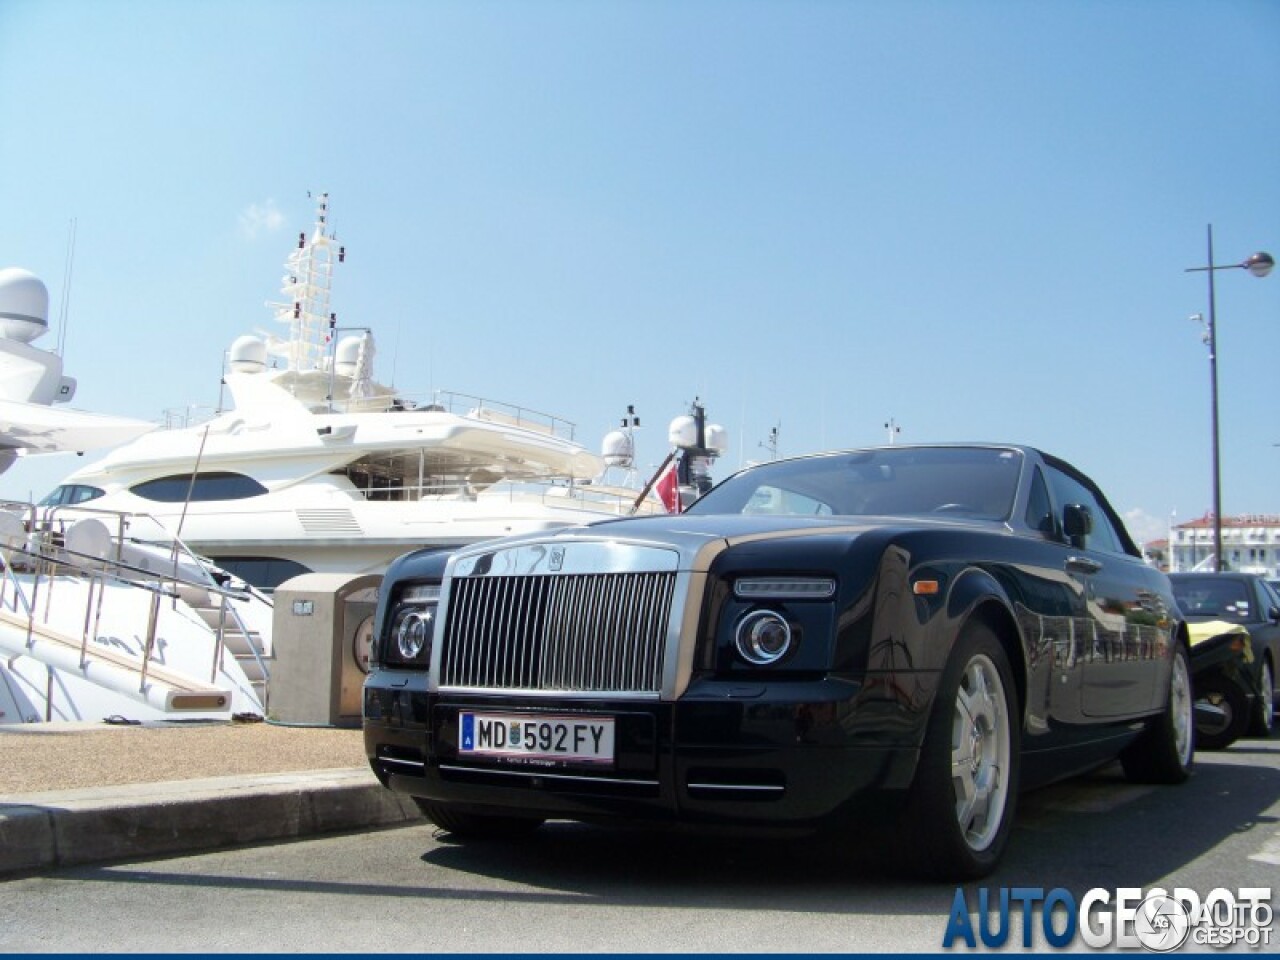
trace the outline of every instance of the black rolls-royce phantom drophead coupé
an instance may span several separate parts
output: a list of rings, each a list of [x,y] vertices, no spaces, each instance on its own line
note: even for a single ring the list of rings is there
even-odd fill
[[[1019,790],[1092,768],[1118,756],[1131,779],[1172,784],[1186,779],[1194,754],[1186,632],[1166,577],[1145,562],[1098,486],[1066,462],[1022,445],[886,446],[809,456],[748,467],[722,482],[680,515],[625,519],[400,558],[389,569],[380,593],[371,668],[364,690],[364,739],[371,766],[383,785],[414,797],[431,821],[459,835],[516,835],[550,819],[653,821],[717,828],[831,829],[856,838],[893,837],[893,851],[917,876],[975,878],[995,867],[1009,834]]]

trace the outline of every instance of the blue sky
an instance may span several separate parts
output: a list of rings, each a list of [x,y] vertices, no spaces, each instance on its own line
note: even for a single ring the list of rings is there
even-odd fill
[[[731,436],[717,476],[758,457],[775,426],[782,455],[884,442],[892,419],[902,441],[1008,440],[1035,444],[1073,461],[1100,482],[1139,538],[1161,535],[1170,517],[1200,517],[1211,505],[1209,364],[1193,314],[1208,312],[1206,261],[1206,225],[1214,225],[1216,263],[1240,262],[1260,248],[1280,254],[1280,1],[850,2],[543,2],[0,0],[0,265],[30,268],[48,283],[57,321],[71,220],[77,225],[64,358],[82,409],[157,420],[165,409],[216,404],[223,352],[238,335],[267,328],[290,238],[312,221],[311,190],[331,193],[331,222],[349,251],[333,295],[341,323],[375,329],[379,377],[415,394],[441,388],[505,400],[569,418],[592,450],[631,403],[641,416],[640,459],[654,465],[665,455],[666,424],[698,396]],[[1262,281],[1234,270],[1217,274],[1224,513],[1279,513],[1280,273]],[[30,458],[0,477],[0,496],[41,495],[78,464],[73,456]]]

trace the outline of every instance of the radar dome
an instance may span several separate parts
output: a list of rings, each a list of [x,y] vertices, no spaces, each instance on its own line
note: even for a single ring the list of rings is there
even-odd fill
[[[728,446],[728,437],[727,430],[719,424],[707,424],[704,430],[706,448],[715,455],[722,455]]]
[[[339,340],[336,348],[335,371],[340,375],[351,377],[355,376],[363,337],[357,336],[348,336]]]
[[[669,443],[676,447],[689,448],[697,445],[697,424],[693,416],[681,415],[672,420],[669,426]]]
[[[238,338],[233,342],[229,352],[229,365],[233,371],[243,373],[258,373],[265,370],[267,361],[267,348],[265,342],[259,338],[251,335],[246,335]]]
[[[602,442],[602,455],[606,466],[615,467],[632,468],[634,461],[634,440],[627,432],[616,430],[605,435]]]
[[[38,277],[26,270],[18,268],[6,268],[0,271],[0,336],[23,342],[31,342],[48,331],[48,290]]]

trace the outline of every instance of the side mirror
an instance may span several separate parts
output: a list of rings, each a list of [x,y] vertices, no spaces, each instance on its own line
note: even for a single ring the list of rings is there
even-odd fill
[[[1063,529],[1072,547],[1083,549],[1086,544],[1086,539],[1092,531],[1092,516],[1089,507],[1079,504],[1066,504],[1063,509]]]
[[[1273,622],[1280,623],[1280,607],[1272,606],[1269,611],[1269,619]]]

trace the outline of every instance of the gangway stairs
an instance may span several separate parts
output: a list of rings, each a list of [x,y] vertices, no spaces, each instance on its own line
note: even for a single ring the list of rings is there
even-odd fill
[[[105,719],[112,716],[148,719],[227,719],[265,716],[269,676],[264,637],[248,627],[236,608],[238,602],[263,602],[269,619],[270,600],[220,583],[197,557],[129,538],[130,523],[137,529],[138,514],[121,520],[114,534],[97,518],[58,522],[28,506],[29,515],[0,511],[0,722]]]
[[[261,631],[249,627],[235,610],[236,598],[224,594],[214,593],[203,587],[183,586],[179,588],[179,594],[211,630],[221,637],[223,647],[237,661],[256,693],[265,711],[268,705],[271,655]]]

